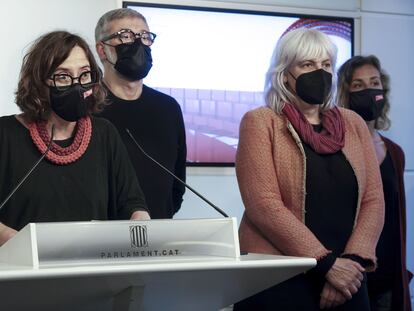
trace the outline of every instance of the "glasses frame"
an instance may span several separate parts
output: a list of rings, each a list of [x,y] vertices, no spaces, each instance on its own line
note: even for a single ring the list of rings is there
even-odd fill
[[[76,84],[78,84],[85,89],[86,89],[95,84],[98,83],[98,75],[97,71],[93,70],[90,70],[83,72],[77,77],[73,77],[69,74],[65,73],[60,73],[54,74],[48,79],[52,81],[53,81],[53,85],[56,89],[60,91],[64,91]],[[71,83],[70,85],[62,86],[57,86],[55,80],[57,76],[65,76],[70,78],[71,79]],[[91,78],[91,82],[86,83],[82,84],[80,78],[86,74],[90,74]],[[74,83],[75,80],[77,80],[77,83]]]
[[[128,32],[133,34],[135,38],[135,40],[140,39],[142,43],[143,44],[147,46],[151,46],[154,42],[157,35],[154,33],[148,31],[144,31],[140,33],[136,33],[134,32],[130,29],[122,29],[112,34],[105,37],[101,40],[104,44],[108,45],[113,46],[105,42],[107,41],[117,37],[121,42],[121,44],[126,44],[131,43],[133,42],[123,42],[121,37],[120,37],[123,33]],[[149,34],[152,38],[146,39],[152,42],[148,45],[143,42],[143,37],[141,37],[145,34]]]

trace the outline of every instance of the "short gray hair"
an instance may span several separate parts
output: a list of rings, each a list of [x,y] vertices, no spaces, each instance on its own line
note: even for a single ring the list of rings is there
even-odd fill
[[[297,98],[286,86],[284,82],[284,76],[291,65],[304,60],[323,56],[327,54],[331,61],[332,69],[334,73],[337,55],[337,48],[327,35],[317,30],[304,28],[300,28],[289,32],[279,39],[272,56],[271,64],[266,75],[265,86],[265,95],[266,105],[278,113],[281,113],[285,103],[289,103],[296,104]],[[333,74],[332,88],[326,100],[321,106],[322,110],[328,110],[335,105],[336,76]]]
[[[107,33],[109,23],[113,21],[118,19],[129,18],[137,18],[143,20],[147,24],[145,17],[140,13],[132,9],[126,8],[122,8],[120,9],[116,9],[109,11],[102,16],[99,20],[95,28],[95,37],[96,43],[106,36],[111,35]]]

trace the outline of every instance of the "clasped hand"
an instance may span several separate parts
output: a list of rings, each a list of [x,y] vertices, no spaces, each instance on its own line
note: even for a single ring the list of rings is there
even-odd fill
[[[363,273],[365,270],[360,264],[350,259],[344,258],[337,258],[334,264],[326,275],[326,282],[321,294],[321,298],[320,305],[321,309],[330,308],[343,304],[347,300],[351,299],[353,294],[357,293],[361,285],[363,278]]]

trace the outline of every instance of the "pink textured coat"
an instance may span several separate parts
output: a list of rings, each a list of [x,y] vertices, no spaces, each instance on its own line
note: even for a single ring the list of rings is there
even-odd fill
[[[240,190],[245,207],[245,211],[239,230],[241,250],[249,252],[321,258],[327,255],[331,250],[326,249],[305,224],[306,164],[305,154],[300,138],[291,125],[283,115],[279,115],[270,109],[262,107],[248,112],[243,118],[240,128],[240,138],[236,161],[236,171]],[[339,108],[344,120],[345,132],[345,144],[342,151],[354,170],[358,184],[359,193],[356,217],[353,231],[343,254],[354,254],[371,261],[372,265],[366,268],[373,270],[376,265],[375,249],[384,223],[384,203],[381,178],[373,144],[367,127],[364,121],[352,111]]]

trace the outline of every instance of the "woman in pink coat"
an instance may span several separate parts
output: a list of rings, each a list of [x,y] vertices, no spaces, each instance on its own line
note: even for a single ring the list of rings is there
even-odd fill
[[[373,271],[376,266],[375,248],[383,226],[384,208],[381,178],[372,142],[367,126],[355,112],[335,106],[333,75],[337,51],[335,46],[326,35],[316,30],[298,29],[288,33],[280,39],[276,47],[266,79],[266,106],[249,112],[243,118],[240,129],[240,139],[236,162],[236,172],[245,210],[239,231],[241,250],[247,252],[312,257],[317,260],[317,266],[308,272],[295,277],[236,304],[234,310],[317,310],[328,308],[339,310],[369,310],[365,271]]]

